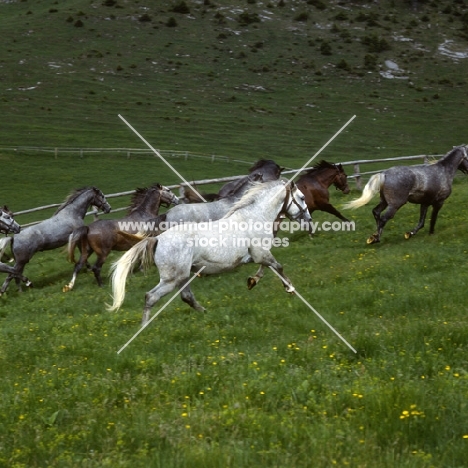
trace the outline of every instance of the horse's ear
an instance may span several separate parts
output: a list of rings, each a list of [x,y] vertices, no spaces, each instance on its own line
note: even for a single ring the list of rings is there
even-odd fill
[[[286,169],[285,167],[280,167],[279,170],[280,173]]]
[[[4,205],[3,208],[5,211],[9,211],[8,207],[6,206],[8,205]]]

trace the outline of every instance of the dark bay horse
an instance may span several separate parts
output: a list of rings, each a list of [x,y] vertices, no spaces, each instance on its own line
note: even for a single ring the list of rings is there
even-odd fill
[[[6,205],[2,208],[0,208],[0,233],[6,234],[18,234],[21,230],[20,226],[14,219],[13,214]],[[0,272],[5,273],[11,274],[15,277],[18,277],[21,281],[25,282],[26,286],[31,286],[29,279],[21,275],[16,275],[13,267],[0,262]]]
[[[63,293],[72,290],[78,274],[87,261],[89,257],[93,252],[97,254],[97,259],[92,269],[98,285],[102,287],[101,269],[111,251],[125,251],[135,245],[122,235],[122,232],[133,233],[139,232],[142,228],[140,223],[147,221],[157,216],[161,205],[169,206],[180,202],[170,189],[157,183],[148,188],[137,188],[132,198],[130,207],[126,216],[118,219],[97,220],[87,226],[81,226],[70,235],[68,245],[68,252],[69,260],[75,265],[71,281],[63,287]],[[81,253],[79,261],[75,263],[74,252],[77,245]]]
[[[1,296],[6,290],[14,276],[21,291],[19,277],[27,264],[36,252],[58,248],[67,244],[69,236],[74,230],[83,225],[83,219],[89,207],[94,206],[106,213],[110,211],[110,206],[102,192],[97,187],[84,187],[71,193],[59,207],[52,217],[32,226],[25,228],[13,238],[8,237],[0,242],[0,251],[10,242],[15,264],[13,268],[15,272],[7,277],[0,290]]]
[[[285,169],[278,165],[274,160],[260,159],[249,168],[249,174],[233,181],[229,182],[222,186],[218,193],[206,194],[202,194],[206,201],[210,202],[225,198],[229,198],[235,196],[239,198],[256,182],[266,182],[279,179],[281,172]],[[184,199],[186,203],[198,203],[203,201],[195,192],[188,188],[185,189]]]
[[[419,223],[412,230],[405,233],[405,238],[408,239],[417,233],[424,225],[428,208],[432,206],[429,234],[433,235],[438,213],[451,193],[453,180],[457,169],[468,174],[468,160],[467,147],[463,145],[454,148],[441,159],[433,164],[423,164],[411,166],[395,166],[372,176],[365,187],[361,197],[346,204],[345,208],[357,208],[368,203],[376,193],[380,191],[380,203],[372,210],[377,226],[377,232],[367,239],[368,244],[379,242],[384,227],[388,221],[393,218],[399,208],[408,202],[420,205],[420,214]]]
[[[322,160],[304,174],[299,177],[296,183],[298,187],[305,196],[307,206],[310,214],[317,210],[324,211],[336,216],[343,221],[348,221],[329,201],[329,186],[334,185],[337,190],[341,190],[344,194],[348,194],[350,190],[347,181],[347,176],[341,164],[332,164]]]

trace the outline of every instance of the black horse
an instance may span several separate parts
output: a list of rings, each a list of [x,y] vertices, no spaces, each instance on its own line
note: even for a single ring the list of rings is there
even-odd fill
[[[357,208],[368,203],[376,193],[380,191],[380,203],[372,210],[377,226],[377,232],[367,239],[368,244],[379,242],[385,224],[394,217],[398,209],[408,202],[421,205],[419,222],[415,228],[405,233],[405,238],[408,239],[417,233],[424,225],[428,208],[432,205],[432,212],[429,233],[433,235],[438,213],[451,193],[453,181],[457,168],[467,175],[468,171],[468,160],[467,147],[463,145],[454,148],[441,159],[433,164],[425,164],[410,166],[395,166],[372,176],[364,189],[361,197],[346,204],[344,208]]]
[[[274,160],[260,159],[249,168],[249,174],[233,181],[229,182],[222,186],[218,193],[202,194],[203,198],[209,202],[216,201],[222,199],[235,197],[240,199],[245,192],[257,182],[266,182],[279,179],[281,172],[285,169],[278,165]],[[189,188],[185,188],[184,193],[184,203],[198,203],[203,201],[198,194]]]

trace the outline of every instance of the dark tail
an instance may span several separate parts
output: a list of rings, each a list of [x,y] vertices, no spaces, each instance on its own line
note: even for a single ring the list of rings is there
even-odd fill
[[[74,253],[77,245],[79,242],[82,250],[84,245],[86,248],[87,242],[87,237],[89,229],[88,226],[83,226],[76,229],[70,234],[69,238],[67,251],[68,253],[68,260],[73,263],[76,263]]]

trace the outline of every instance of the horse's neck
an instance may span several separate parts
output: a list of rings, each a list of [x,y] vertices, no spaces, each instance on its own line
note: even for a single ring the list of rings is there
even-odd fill
[[[255,221],[275,221],[280,212],[284,202],[284,197],[280,197],[278,192],[282,189],[275,185],[275,190],[268,193],[262,193],[255,201],[255,202],[237,211],[236,213],[240,219],[251,219]]]
[[[74,217],[83,219],[91,203],[92,199],[92,194],[85,193],[85,194],[78,196],[74,201],[70,203],[61,210],[54,216],[69,217]]]
[[[328,170],[322,170],[320,173],[316,174],[315,179],[320,183],[328,188],[332,185],[336,178],[337,174],[336,170],[332,169],[334,170],[326,169]]]
[[[439,160],[438,164],[442,166],[445,170],[448,176],[452,178],[453,179],[455,175],[459,165],[462,160],[463,156],[463,154],[460,155],[459,152],[454,152],[453,154],[448,157],[441,160]]]
[[[150,216],[155,216],[159,213],[160,203],[161,199],[159,193],[158,196],[150,196],[146,197],[143,202],[132,212],[137,213],[141,216],[149,215]]]

